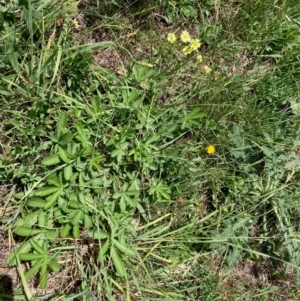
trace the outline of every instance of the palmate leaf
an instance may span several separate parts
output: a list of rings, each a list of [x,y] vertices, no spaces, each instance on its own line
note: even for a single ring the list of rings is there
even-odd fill
[[[169,186],[165,184],[161,181],[157,183],[156,179],[155,181],[154,179],[152,186],[149,190],[149,194],[152,195],[154,195],[155,194],[159,201],[160,200],[164,200],[162,199],[169,200],[170,200],[171,196],[170,197],[171,190]]]
[[[40,268],[44,263],[47,259],[47,256],[44,255],[43,258],[39,259],[31,268],[24,273],[26,279],[28,279],[37,273]]]
[[[199,120],[206,116],[206,113],[202,111],[202,108],[200,107],[194,107],[191,112],[187,114],[188,113],[184,112],[185,116],[181,127],[183,129],[185,128],[187,123],[190,123],[195,125],[200,126],[201,124]]]

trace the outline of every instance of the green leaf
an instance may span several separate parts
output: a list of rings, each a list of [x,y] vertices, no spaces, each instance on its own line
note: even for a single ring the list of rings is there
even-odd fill
[[[30,240],[30,243],[32,247],[33,247],[35,251],[41,254],[44,254],[45,256],[45,252],[42,248],[38,243],[38,242],[35,241],[34,238]]]
[[[202,124],[198,120],[206,116],[206,113],[202,112],[202,108],[200,107],[194,107],[191,112],[187,115],[185,116],[185,120],[190,123],[194,124],[198,126]]]
[[[100,101],[98,97],[93,97],[91,101],[92,101],[92,105],[93,111],[96,115],[97,114],[100,112]]]
[[[24,236],[25,237],[35,235],[41,233],[41,229],[35,229],[28,227],[22,226],[24,227],[20,227],[15,230],[14,229],[14,233],[20,236]]]
[[[15,193],[14,198],[19,200],[23,198],[25,194],[21,192],[16,194]]]
[[[54,175],[52,175],[48,177],[47,180],[48,183],[58,187],[62,187],[63,186],[61,182],[61,181],[58,176]]]
[[[7,96],[10,96],[15,95],[10,91],[9,91],[5,88],[1,86],[0,87],[0,94]],[[1,11],[0,13],[1,15]]]
[[[47,203],[45,204],[44,209],[45,210],[49,209],[56,201],[60,195],[61,194],[61,190],[59,190],[47,199]]]
[[[131,207],[136,208],[137,206],[137,202],[136,200],[132,198],[126,193],[125,195],[124,193],[124,197],[126,201]]]
[[[30,243],[31,239],[24,242],[16,249],[12,251],[9,255],[7,259],[7,262],[8,266],[15,266],[17,264],[16,257],[17,256],[22,253],[29,253],[27,252],[31,251],[32,247]]]
[[[73,173],[72,170],[72,165],[69,165],[65,167],[63,171],[64,173],[64,177],[66,181],[69,181],[71,178]]]
[[[64,163],[69,163],[70,161],[69,155],[67,151],[63,148],[59,146],[58,149],[58,154],[61,159]]]
[[[39,259],[29,270],[24,273],[26,279],[28,279],[37,273],[40,268],[44,263],[47,259],[47,257],[43,256],[43,258]]]
[[[57,137],[60,137],[61,135],[61,134],[65,128],[67,123],[67,117],[68,117],[67,113],[61,113],[59,117],[59,119],[57,123],[57,127],[56,131],[57,133]]]
[[[93,225],[92,217],[90,216],[88,212],[87,211],[84,215],[84,227],[87,229],[91,228]]]
[[[34,207],[43,208],[45,204],[46,203],[44,199],[36,197],[34,197],[29,199],[28,199],[26,203],[26,205],[30,207]]]
[[[67,224],[61,229],[60,236],[61,238],[65,238],[69,236],[71,228],[72,228],[71,224]]]
[[[39,285],[41,289],[45,289],[47,287],[48,273],[48,268],[47,261],[45,261],[42,266],[41,269],[40,274],[40,278]]]
[[[45,212],[44,211],[40,211],[39,215],[38,216],[38,225],[41,227],[47,227],[47,216]]]
[[[124,195],[123,194],[120,200],[120,209],[124,212],[126,209],[126,203]]]
[[[71,132],[70,132],[63,134],[60,136],[58,141],[59,145],[64,146],[68,145],[71,141],[72,140],[72,136],[73,136]]]
[[[126,273],[125,267],[123,262],[114,248],[112,246],[111,251],[111,257],[117,272],[120,277],[125,277]]]
[[[52,260],[49,265],[50,269],[54,272],[58,272],[61,268],[61,266],[56,260]]]
[[[108,238],[104,244],[101,244],[100,249],[98,255],[98,260],[99,262],[103,262],[105,256],[109,248],[110,244],[110,242]]]
[[[33,193],[37,196],[45,196],[50,195],[61,190],[61,188],[60,187],[52,186],[45,186],[47,187],[43,187],[38,189]]]
[[[45,254],[40,254],[26,253],[22,253],[18,255],[18,256],[21,261],[34,261],[45,257]]]
[[[105,232],[100,230],[90,230],[88,233],[89,237],[92,237],[94,239],[103,239],[108,238],[108,233]]]
[[[79,239],[80,237],[80,230],[79,223],[78,223],[74,225],[73,228],[73,235],[75,239]]]
[[[83,216],[83,212],[81,210],[77,210],[71,221],[71,222],[74,226],[79,223]]]
[[[50,229],[48,230],[44,230],[43,235],[44,233],[45,238],[48,240],[53,241],[57,238],[58,234],[58,230],[56,229]]]
[[[137,254],[136,250],[123,244],[117,240],[113,239],[112,242],[114,246],[115,246],[123,253],[130,256],[136,256]]]
[[[58,164],[60,161],[59,156],[56,154],[52,154],[48,156],[43,159],[41,163],[42,164],[46,166],[49,166]]]

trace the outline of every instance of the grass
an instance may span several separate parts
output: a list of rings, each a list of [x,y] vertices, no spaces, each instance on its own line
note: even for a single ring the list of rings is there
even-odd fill
[[[136,1],[76,2],[68,0],[47,2],[39,1],[7,2],[1,6],[0,66],[2,73],[0,81],[1,122],[0,149],[0,179],[3,193],[1,227],[10,237],[3,241],[7,246],[7,265],[18,270],[12,299],[33,300],[298,300],[299,256],[299,231],[299,124],[299,4],[295,1],[259,1],[255,3],[224,1]],[[183,30],[202,43],[200,48],[187,53],[190,46],[179,38]],[[166,39],[171,32],[177,36],[172,44]]]

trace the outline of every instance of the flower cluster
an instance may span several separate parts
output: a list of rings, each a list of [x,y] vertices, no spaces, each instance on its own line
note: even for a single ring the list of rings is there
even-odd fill
[[[188,31],[185,30],[181,32],[180,39],[184,44],[189,44],[185,46],[184,46],[182,50],[183,54],[186,56],[190,54],[194,51],[199,51],[197,50],[201,47],[201,43],[199,39],[192,39]],[[167,41],[172,44],[176,42],[177,38],[175,34],[170,32],[167,36]],[[205,65],[204,66],[204,71],[207,75],[208,74],[212,72],[212,70],[209,66]],[[203,58],[201,54],[197,55],[197,60],[201,63],[203,62]]]

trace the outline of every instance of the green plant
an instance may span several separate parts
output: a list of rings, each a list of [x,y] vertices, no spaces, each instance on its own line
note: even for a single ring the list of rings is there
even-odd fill
[[[192,2],[180,1],[165,3],[151,0],[146,7],[127,3],[125,11],[120,0],[81,6],[81,16],[72,1],[48,3],[25,1],[18,4],[4,3],[2,10],[3,17],[0,56],[0,63],[4,74],[0,81],[1,106],[0,173],[2,183],[13,188],[5,205],[13,207],[13,215],[2,219],[10,228],[18,243],[8,258],[9,265],[18,267],[27,300],[32,298],[27,282],[30,277],[37,277],[41,288],[47,288],[49,276],[66,267],[70,253],[77,259],[72,269],[81,272],[78,293],[60,292],[65,299],[102,300],[130,299],[149,300],[154,298],[178,300],[214,300],[225,297],[220,289],[225,280],[216,277],[215,262],[219,270],[235,266],[237,262],[255,262],[264,258],[271,262],[274,274],[280,275],[281,264],[289,271],[298,270],[299,262],[297,237],[299,212],[297,197],[299,193],[299,113],[295,88],[299,78],[299,67],[296,22],[298,18],[296,1],[290,8],[282,4],[280,9],[271,1],[256,4],[255,9],[245,3],[203,2],[193,6]],[[92,58],[103,55],[103,49],[117,52],[124,64],[122,75],[96,65]],[[112,42],[85,43],[87,35],[98,38],[99,31],[109,33],[112,28],[117,29],[108,37],[116,39]],[[273,293],[267,288],[263,290],[238,293],[240,298],[257,299]],[[126,29],[124,11],[130,13],[129,20],[141,20],[130,27],[137,39],[131,40]],[[174,28],[160,31],[153,23],[154,17],[172,23]],[[132,54],[119,43],[128,38],[128,44],[138,43],[142,50]],[[188,30],[193,41],[189,43],[188,34],[179,42],[183,30]],[[88,29],[86,17],[91,13],[93,26]],[[155,40],[144,42],[149,30]],[[71,20],[81,23],[80,32]],[[236,292],[229,292],[227,297],[235,299]],[[167,38],[171,32],[179,40]],[[22,262],[26,262],[27,270],[23,273]],[[101,9],[101,15],[96,11],[95,4]],[[65,15],[61,24],[55,22]]]

